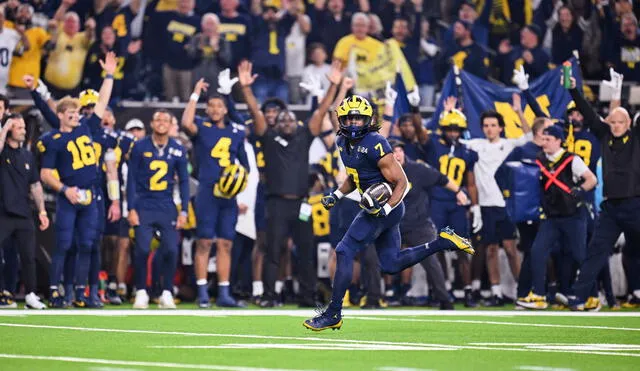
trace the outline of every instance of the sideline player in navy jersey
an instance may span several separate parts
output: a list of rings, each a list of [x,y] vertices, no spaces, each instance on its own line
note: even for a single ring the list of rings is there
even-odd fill
[[[304,326],[315,331],[341,327],[343,322],[341,314],[342,302],[345,292],[351,281],[353,260],[356,254],[368,244],[375,243],[382,271],[386,273],[396,273],[423,260],[428,256],[437,252],[452,249],[459,249],[474,254],[470,242],[460,237],[447,228],[440,231],[438,239],[426,244],[401,250],[399,224],[404,213],[404,205],[402,200],[408,191],[408,181],[402,168],[393,155],[393,151],[386,139],[377,133],[379,126],[372,123],[373,110],[368,101],[360,96],[355,95],[344,100],[337,110],[337,115],[340,126],[340,137],[337,142],[344,165],[349,176],[340,188],[323,198],[323,205],[329,210],[345,195],[356,189],[362,192],[376,183],[389,182],[393,188],[392,196],[384,206],[376,205],[370,209],[362,205],[363,209],[354,220],[346,234],[336,248],[337,262],[331,301],[327,309],[317,316],[304,322]]]
[[[481,220],[473,167],[478,159],[477,153],[468,149],[458,141],[467,127],[467,121],[464,113],[452,108],[441,115],[439,124],[442,132],[440,137],[432,136],[427,143],[427,162],[433,167],[440,170],[442,174],[449,177],[459,187],[466,187],[472,205],[471,210],[474,217],[473,224],[473,232],[477,232],[481,227]],[[455,195],[440,187],[433,187],[430,193],[431,209],[432,218],[437,228],[443,228],[451,225],[457,233],[466,238],[470,236],[467,215],[467,205],[457,204]],[[470,261],[466,256],[461,256],[457,259],[465,291],[465,306],[470,307],[477,306],[472,294]],[[449,101],[455,107],[455,101]]]
[[[224,169],[236,163],[236,158],[244,168],[248,168],[248,162],[244,148],[245,126],[228,121],[226,117],[228,111],[225,100],[222,96],[212,95],[207,98],[206,117],[195,116],[196,104],[202,92],[207,90],[208,84],[202,79],[196,83],[194,90],[182,116],[182,127],[193,138],[198,166],[198,174],[199,186],[194,204],[197,222],[196,235],[198,239],[195,260],[195,271],[198,289],[198,302],[200,307],[205,308],[209,306],[209,300],[207,278],[207,269],[212,242],[216,239],[216,256],[219,291],[216,305],[224,307],[232,307],[245,306],[237,301],[231,296],[229,286],[232,244],[235,237],[235,229],[238,213],[238,207],[235,197],[228,197],[222,193],[217,184]]]
[[[43,154],[41,177],[48,186],[60,194],[57,204],[56,237],[58,242],[52,258],[52,266],[50,271],[51,299],[51,307],[60,307],[64,305],[57,288],[66,255],[75,241],[78,248],[77,269],[75,273],[76,297],[74,305],[78,307],[95,306],[94,301],[84,297],[84,286],[88,279],[90,284],[97,285],[96,255],[99,266],[99,252],[95,251],[98,228],[98,206],[93,197],[102,192],[96,188],[97,170],[100,159],[95,150],[93,138],[103,134],[100,124],[113,88],[113,73],[117,66],[117,60],[114,53],[108,53],[100,64],[107,74],[100,89],[101,96],[90,110],[85,112],[89,114],[81,119],[79,115],[80,103],[76,100],[67,97],[58,103],[55,116],[48,114],[47,105],[39,94],[32,89],[32,96],[51,124],[61,128],[42,137],[38,144],[38,148]],[[109,197],[113,200],[119,199],[119,190],[117,177],[109,183]],[[110,208],[113,218],[118,219],[120,214],[119,204],[115,201]],[[89,269],[93,262],[96,277],[89,277]],[[58,170],[59,180],[54,171]]]
[[[183,205],[189,205],[189,181],[186,152],[184,148],[168,135],[172,118],[171,113],[165,110],[159,110],[154,113],[151,125],[152,135],[134,143],[128,163],[127,190],[128,221],[135,229],[135,284],[137,289],[134,306],[137,309],[148,309],[149,298],[146,289],[148,254],[155,229],[162,234],[159,253],[161,258],[162,292],[159,303],[159,308],[176,309],[172,293],[178,250],[178,236],[177,229],[181,229],[187,222],[187,213],[186,209],[178,214],[173,199],[173,193],[176,176],[179,182],[180,197]]]

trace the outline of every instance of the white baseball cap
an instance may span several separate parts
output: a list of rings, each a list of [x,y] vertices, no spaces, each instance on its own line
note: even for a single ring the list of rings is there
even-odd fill
[[[128,131],[134,129],[139,129],[144,130],[145,128],[144,123],[140,120],[136,118],[135,118],[128,121],[125,126],[125,131]]]

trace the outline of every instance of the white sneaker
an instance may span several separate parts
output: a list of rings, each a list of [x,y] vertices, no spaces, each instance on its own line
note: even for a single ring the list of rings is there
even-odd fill
[[[159,299],[158,308],[161,309],[176,309],[176,306],[172,295],[168,290],[164,290],[161,295]]]
[[[133,305],[134,310],[135,309],[147,309],[148,307],[149,301],[149,297],[145,289],[141,289],[136,291],[135,301]]]
[[[40,301],[40,298],[34,293],[32,292],[25,296],[25,309],[33,309],[42,310],[48,308],[45,304]]]

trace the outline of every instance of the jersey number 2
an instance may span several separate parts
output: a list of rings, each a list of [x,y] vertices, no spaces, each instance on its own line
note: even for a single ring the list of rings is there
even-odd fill
[[[89,137],[85,135],[79,137],[74,141],[69,141],[67,144],[67,149],[72,155],[72,169],[77,170],[86,166],[96,165],[96,157],[95,153],[94,148]]]
[[[150,191],[163,191],[167,189],[167,181],[163,179],[168,172],[168,165],[166,161],[155,160],[150,163],[150,170],[155,171],[155,173],[150,179]]]

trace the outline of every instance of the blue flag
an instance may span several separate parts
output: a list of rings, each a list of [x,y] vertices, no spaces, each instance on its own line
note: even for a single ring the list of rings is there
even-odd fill
[[[433,130],[437,129],[439,116],[443,109],[443,101],[450,96],[458,97],[457,107],[462,108],[468,120],[469,131],[470,137],[484,137],[479,120],[482,112],[488,110],[494,110],[502,114],[505,120],[505,135],[509,138],[514,138],[522,135],[519,118],[512,108],[512,94],[521,92],[516,88],[501,86],[487,81],[463,71],[459,73],[460,84],[456,84],[456,76],[451,70],[443,82],[442,94],[437,104],[433,118],[429,124],[429,128]],[[567,106],[571,101],[571,97],[568,91],[560,84],[560,77],[562,73],[562,68],[558,67],[543,74],[530,84],[530,91],[535,98],[542,110],[552,118],[560,119],[564,118]],[[572,75],[577,81],[577,86],[582,86],[582,80],[576,59],[572,57]],[[525,117],[531,126],[535,115],[527,104],[524,108]],[[520,94],[522,102],[526,103],[524,96]]]
[[[410,106],[407,97],[407,91],[401,74],[397,73],[396,76],[395,86],[394,88],[398,94],[394,104],[393,121],[394,125],[400,117],[402,115],[410,112]]]

